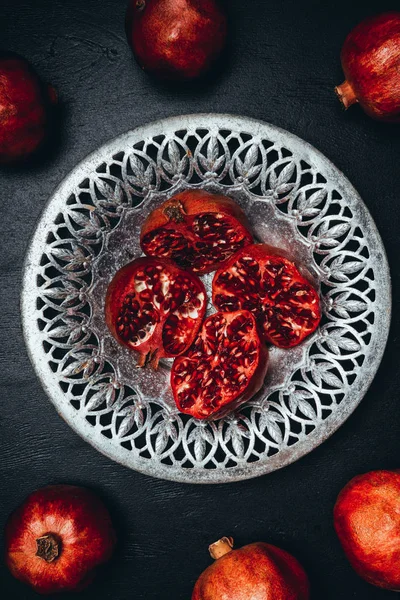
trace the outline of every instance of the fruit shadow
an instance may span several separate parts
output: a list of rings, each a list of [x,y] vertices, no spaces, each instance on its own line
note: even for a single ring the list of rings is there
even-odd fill
[[[215,63],[209,72],[195,80],[180,81],[176,80],[161,80],[150,74],[142,74],[151,79],[151,83],[156,92],[162,95],[186,96],[198,98],[202,98],[210,95],[210,92],[220,86],[222,81],[229,76],[230,67],[226,61],[224,64],[224,55],[229,56],[227,48]],[[137,69],[137,65],[134,59],[132,61]]]
[[[343,126],[349,130],[343,134],[354,135],[355,128],[361,130],[363,134],[371,136],[372,141],[384,144],[392,141],[397,142],[399,138],[400,127],[400,123],[380,121],[372,118],[365,114],[360,106],[351,107],[355,110],[345,110],[339,101],[335,105],[335,117],[342,119],[345,114],[345,121],[341,121]]]

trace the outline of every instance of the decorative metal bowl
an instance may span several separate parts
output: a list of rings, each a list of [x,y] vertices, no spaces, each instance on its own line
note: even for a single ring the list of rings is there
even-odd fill
[[[322,154],[294,135],[265,123],[234,116],[200,114],[167,119],[134,130],[99,148],[74,169],[54,193],[41,217],[26,259],[22,296],[23,329],[31,359],[45,390],[61,415],[80,435],[107,456],[131,468],[161,478],[194,483],[220,483],[250,478],[281,468],[314,449],[344,422],[361,400],[372,381],[382,357],[390,323],[390,279],[384,247],[369,212],[347,179]],[[309,271],[320,291],[324,315],[320,328],[299,347],[289,350],[271,349],[269,372],[263,388],[241,411],[214,423],[201,422],[177,412],[169,387],[170,361],[163,361],[158,372],[135,368],[136,357],[112,338],[104,323],[104,301],[107,287],[117,269],[142,253],[138,243],[141,224],[155,206],[182,189],[199,187],[227,194],[243,206],[257,239],[282,248]],[[210,276],[203,279],[210,290]]]

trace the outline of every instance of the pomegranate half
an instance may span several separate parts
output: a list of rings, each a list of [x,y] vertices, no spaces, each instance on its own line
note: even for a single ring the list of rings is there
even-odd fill
[[[239,311],[232,313],[215,313],[206,319],[196,339],[190,349],[174,361],[171,373],[171,384],[174,397],[178,409],[199,419],[215,419],[220,418],[248,400],[261,388],[266,374],[268,361],[268,350],[259,338],[255,319],[249,311]]]
[[[282,256],[282,251],[264,244],[254,244],[239,251],[226,262],[216,273],[213,280],[213,302],[218,310],[225,311],[250,310],[254,315],[265,340],[281,348],[290,348],[299,344],[318,327],[321,317],[320,299],[317,292],[312,285],[299,271],[293,262]]]
[[[159,359],[163,357],[175,357],[185,352],[191,345],[202,323],[206,308],[206,295],[203,283],[195,274],[181,269],[170,261],[146,257],[142,257],[133,261],[118,271],[109,286],[106,297],[105,310],[106,322],[112,334],[120,343],[140,354],[138,366],[144,366],[149,363],[157,369]]]
[[[141,234],[141,246],[145,254],[162,258],[170,258],[180,266],[191,270],[199,274],[205,274],[216,269],[239,249],[252,243],[252,237],[246,217],[243,211],[231,198],[218,194],[214,194],[201,190],[187,190],[174,196],[150,213],[142,227]]]

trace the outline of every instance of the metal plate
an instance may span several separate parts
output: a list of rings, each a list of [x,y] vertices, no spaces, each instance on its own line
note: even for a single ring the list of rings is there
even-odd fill
[[[141,127],[113,140],[86,158],[64,181],[51,198],[39,222],[26,259],[22,296],[23,329],[31,360],[46,391],[59,413],[80,435],[107,456],[131,468],[153,476],[190,483],[220,483],[250,478],[281,468],[314,449],[346,420],[367,391],[382,358],[390,322],[390,278],[384,248],[371,216],[349,181],[323,156],[304,141],[272,125],[234,116],[199,114],[168,119]],[[299,347],[291,350],[271,349],[269,372],[263,389],[237,413],[209,425],[177,412],[169,389],[169,363],[165,360],[158,372],[135,369],[136,356],[117,344],[108,332],[103,319],[105,291],[116,270],[141,253],[138,243],[140,227],[149,211],[179,190],[200,187],[232,196],[244,209],[257,239],[281,247],[308,270],[320,290],[324,314],[320,328]]]

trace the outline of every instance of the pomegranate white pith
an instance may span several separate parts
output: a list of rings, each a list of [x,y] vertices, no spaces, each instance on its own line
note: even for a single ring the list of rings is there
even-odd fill
[[[215,194],[211,194],[202,190],[188,190],[169,199],[151,213],[144,224],[141,233],[141,246],[146,255],[164,258],[170,258],[180,266],[198,273],[203,274],[214,270],[238,250],[252,242],[252,237],[248,230],[248,225],[244,213],[234,201],[227,197]]]

